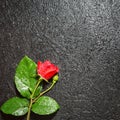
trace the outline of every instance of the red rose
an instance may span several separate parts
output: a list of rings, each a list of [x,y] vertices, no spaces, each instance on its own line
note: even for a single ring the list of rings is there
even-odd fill
[[[43,64],[41,61],[38,61],[37,66],[37,71],[38,75],[39,75],[44,79],[48,80],[54,76],[55,74],[59,72],[59,68],[53,64],[49,61],[45,61]]]

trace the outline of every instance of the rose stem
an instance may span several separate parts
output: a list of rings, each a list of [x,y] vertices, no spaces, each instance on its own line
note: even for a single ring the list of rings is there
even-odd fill
[[[28,109],[27,120],[30,120],[30,114],[33,101],[34,100],[32,100],[37,88],[38,88],[38,87],[40,83],[43,79],[41,77],[38,81],[32,94],[30,97],[30,103]]]
[[[44,91],[39,94],[40,95],[36,97],[33,101],[33,103],[41,96],[47,92],[52,89],[56,82],[53,82],[49,88],[48,88]]]

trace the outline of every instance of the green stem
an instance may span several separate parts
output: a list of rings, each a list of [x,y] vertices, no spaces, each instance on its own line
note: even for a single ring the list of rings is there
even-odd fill
[[[38,88],[39,85],[42,80],[42,78],[40,78],[37,83],[34,90],[33,91],[32,95],[30,97],[30,103],[28,109],[27,120],[31,120],[30,119],[31,108],[33,103],[33,98],[37,88]]]
[[[40,78],[37,83],[33,92],[31,96],[31,99],[33,99],[35,93],[37,88],[38,88],[39,85],[42,80],[42,78]]]
[[[52,89],[56,82],[53,82],[49,88],[48,88],[44,91],[39,94],[40,95],[36,97],[33,101],[33,104],[37,99],[38,101],[38,98],[47,92]]]
[[[32,104],[32,99],[30,99],[30,102],[27,115],[27,120],[30,120],[30,116]]]

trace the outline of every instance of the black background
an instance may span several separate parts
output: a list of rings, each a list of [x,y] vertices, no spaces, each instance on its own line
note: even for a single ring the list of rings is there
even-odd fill
[[[14,81],[15,69],[18,63],[24,55],[27,55],[36,62],[40,59],[43,61],[48,59],[59,66],[60,70],[60,77],[59,81],[53,89],[47,95],[51,96],[57,100],[61,107],[59,111],[55,114],[48,116],[40,116],[33,114],[31,116],[31,120],[100,120],[120,120],[120,0],[0,0],[0,105],[2,105],[4,101],[18,94],[15,88]],[[25,120],[25,116],[21,117],[17,117],[10,116],[0,113],[0,120]]]

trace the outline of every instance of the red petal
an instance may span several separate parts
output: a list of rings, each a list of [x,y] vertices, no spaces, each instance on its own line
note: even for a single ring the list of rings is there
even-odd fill
[[[43,62],[39,61],[37,63],[37,70],[38,74],[39,74],[42,63]]]

